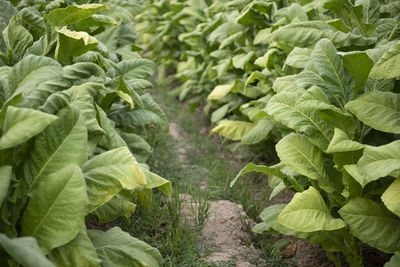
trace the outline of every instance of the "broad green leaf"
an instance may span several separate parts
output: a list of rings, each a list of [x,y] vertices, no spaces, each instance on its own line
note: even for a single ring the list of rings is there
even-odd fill
[[[230,105],[231,104],[227,103],[216,110],[211,114],[211,122],[214,123],[218,122],[219,121],[225,117],[225,116],[228,112]]]
[[[171,196],[172,194],[172,184],[171,182],[152,172],[147,168],[140,167],[145,176],[146,180],[146,184],[142,185],[141,186],[141,187],[149,189],[157,188],[167,196]]]
[[[21,21],[23,25],[29,25],[29,31],[32,35],[35,40],[39,39],[41,37],[45,34],[46,28],[44,20],[42,16],[38,10],[32,7],[25,7],[18,13],[16,17],[17,17],[19,21]]]
[[[398,178],[388,187],[381,197],[382,200],[386,207],[395,214],[400,217],[400,178]]]
[[[73,240],[66,244],[53,250],[49,255],[49,258],[58,266],[85,267],[91,267],[100,266],[100,260],[97,256],[95,249],[91,241],[88,237],[86,228],[83,224],[78,234]]]
[[[97,113],[98,120],[102,128],[106,133],[102,138],[99,143],[99,147],[100,146],[109,150],[116,148],[125,147],[127,146],[126,142],[125,142],[117,131],[115,127],[115,125],[114,121],[108,118],[107,115],[100,107],[95,104],[95,109]]]
[[[249,172],[261,172],[267,175],[276,176],[281,178],[285,176],[286,175],[281,172],[281,167],[276,165],[271,167],[262,165],[256,165],[253,163],[248,163],[237,175],[232,181],[230,184],[231,187],[235,184],[238,178]]]
[[[279,141],[276,146],[276,150],[281,161],[295,171],[310,178],[310,179],[317,180],[323,189],[328,192],[333,192],[338,185],[336,181],[331,181],[325,170],[322,151],[320,150],[314,145],[304,136],[296,134],[289,134]]]
[[[335,128],[334,135],[326,151],[326,152],[330,153],[341,152],[347,152],[352,151],[359,150],[364,148],[364,145],[355,141],[352,141],[347,135],[344,131],[338,128]]]
[[[51,58],[40,56],[29,55],[16,64],[13,68],[8,77],[9,93],[10,97],[13,93],[15,95],[21,93],[25,96],[30,94],[41,85],[50,80],[58,78],[62,75],[62,69],[59,63]]]
[[[158,250],[124,232],[119,227],[115,227],[105,232],[98,230],[89,230],[88,233],[89,237],[92,241],[96,249],[98,255],[101,260],[103,265],[108,266],[118,265],[119,266],[127,265],[138,266],[146,266],[157,267],[162,265],[162,257]]]
[[[357,165],[355,164],[348,164],[350,165],[345,165],[343,166],[347,173],[352,177],[363,187],[370,182],[374,180],[372,178],[371,180],[368,176],[361,174],[359,169]]]
[[[246,54],[241,54],[237,55],[232,58],[232,64],[235,68],[242,69],[244,70],[246,66],[251,60],[254,57],[255,53],[256,52],[252,51]]]
[[[364,94],[354,100],[347,103],[345,108],[351,111],[360,120],[367,125],[371,127],[380,131],[400,134],[400,94],[397,93],[387,92],[374,91],[369,93]]]
[[[67,79],[72,81],[77,82],[77,80],[86,80],[90,79],[94,81],[104,82],[106,78],[106,75],[104,71],[99,65],[89,62],[79,62],[65,67],[64,66],[63,73],[63,77]]]
[[[270,132],[275,126],[271,119],[262,119],[257,122],[256,122],[255,126],[242,137],[241,142],[243,144],[256,144],[260,142],[269,135]]]
[[[115,197],[110,200],[101,206],[99,207],[94,211],[91,213],[98,217],[100,223],[104,223],[111,222],[115,220],[120,217],[124,216],[125,218],[130,219],[130,217],[134,212],[136,208],[136,205],[129,201],[120,199],[121,198]]]
[[[337,230],[346,226],[344,222],[341,219],[332,217],[332,216],[323,199],[319,192],[313,187],[311,187],[307,190],[300,193],[296,193],[290,203],[283,209],[278,218],[279,223],[288,228],[301,232],[328,231]]]
[[[72,58],[83,54],[88,51],[95,48],[98,44],[98,42],[95,38],[91,36],[86,32],[78,32],[72,31],[65,29],[57,30],[58,36],[58,40],[56,49],[55,54],[56,59],[63,63],[70,63]]]
[[[4,21],[7,25],[13,16],[17,14],[18,11],[17,10],[12,4],[10,1],[2,0],[0,2],[1,11],[0,12],[0,20]]]
[[[303,48],[295,47],[289,54],[286,58],[285,64],[296,68],[304,68],[311,58],[311,54],[312,50],[308,48]]]
[[[155,65],[153,61],[146,59],[139,58],[137,59],[123,60],[117,64],[117,67],[121,75],[123,75],[123,78],[128,81],[132,79],[144,79],[152,75]]]
[[[333,132],[328,123],[319,117],[317,108],[315,110],[315,102],[311,105],[307,105],[306,101],[302,101],[311,94],[306,94],[287,92],[282,92],[271,98],[265,109],[266,113],[272,117],[273,119],[294,130],[307,134],[313,142],[322,149],[326,149],[330,143]]]
[[[0,150],[16,146],[28,140],[43,131],[50,124],[58,118],[53,115],[47,114],[36,110],[23,108],[18,108],[11,106],[9,106],[6,113],[4,122],[2,127],[3,133],[2,137],[0,139]]]
[[[313,64],[313,68],[317,70],[324,82],[325,92],[330,96],[335,99],[338,104],[341,105],[348,99],[349,92],[347,87],[346,87],[344,74],[343,61],[340,56],[337,55],[337,51],[332,42],[328,39],[321,39],[316,45],[314,49],[311,54],[311,63]]]
[[[229,93],[235,86],[235,83],[230,83],[232,84],[228,84],[220,85],[216,86],[208,96],[207,99],[210,100],[214,100],[219,99],[223,97]]]
[[[103,4],[85,4],[81,5],[69,5],[69,7],[56,9],[43,16],[48,21],[54,26],[58,27],[68,25],[75,24],[90,17],[101,10],[107,9],[107,6]]]
[[[0,167],[0,178],[1,176],[0,185],[0,207],[4,201],[7,197],[9,188],[11,182],[12,174],[12,167],[7,165],[5,165]]]
[[[370,76],[372,78],[399,78],[400,76],[400,41],[399,41],[391,47],[388,51],[386,51],[376,64],[373,67],[371,71]]]
[[[354,88],[351,92],[351,99],[354,99],[364,87],[366,82],[368,78],[369,73],[373,65],[372,60],[368,56],[366,52],[354,51],[356,52],[351,52],[343,54],[343,63],[345,68],[350,71],[354,78],[353,83]]]
[[[317,42],[323,38],[327,38],[331,40],[336,48],[339,48],[349,46],[359,46],[361,47],[370,45],[376,42],[376,38],[368,38],[352,33],[345,33],[337,30],[333,27],[323,21],[305,21],[307,22],[292,23],[286,26],[280,28],[272,33],[269,37],[271,42],[273,41],[294,47],[313,47]]]
[[[31,237],[21,237],[12,239],[1,233],[0,234],[0,244],[7,252],[10,255],[20,264],[25,267],[35,267],[39,266],[48,267],[55,267],[55,265],[48,260],[39,246],[35,238]]]
[[[268,223],[262,222],[257,224],[250,230],[253,232],[258,234],[262,234],[264,231],[268,231],[272,228],[267,224]]]
[[[385,263],[384,267],[396,267],[400,265],[400,252],[395,252],[395,253],[391,258],[389,262]]]
[[[223,120],[219,122],[217,126],[213,128],[210,132],[210,134],[217,133],[218,133],[223,136],[234,141],[239,140],[255,126],[251,123],[243,121],[225,120]]]
[[[365,24],[373,24],[378,20],[380,11],[380,4],[378,0],[356,0],[355,3],[356,7],[358,5],[362,5],[363,7],[363,11],[362,22]]]
[[[82,167],[86,182],[89,201],[89,206],[87,210],[87,214],[109,201],[119,192],[123,189],[133,189],[138,186],[146,183],[145,175],[144,175],[137,162],[127,147],[121,147],[103,153],[87,161]]]
[[[3,37],[4,41],[8,48],[7,52],[11,60],[10,65],[12,65],[16,62],[20,61],[24,55],[27,49],[31,46],[33,42],[33,38],[29,31],[22,26],[15,15],[11,20],[7,27],[3,32]]]
[[[32,236],[36,238],[41,248],[47,253],[54,248],[64,245],[73,239],[78,233],[84,221],[85,212],[88,201],[85,182],[81,169],[75,165],[70,165],[49,174],[43,177],[41,183],[33,190],[31,198],[23,216],[22,223],[22,234],[26,236]]]
[[[30,189],[41,183],[43,178],[47,179],[46,177],[51,174],[70,164],[82,165],[86,160],[87,134],[83,118],[77,108],[73,106],[68,106],[57,113],[58,119],[54,122],[35,138],[34,146],[31,151],[30,158],[24,162],[24,176],[26,183]]]
[[[351,200],[339,210],[339,213],[348,226],[352,234],[365,243],[386,253],[393,253],[400,250],[400,218],[390,212],[381,204],[368,199],[358,198]]]
[[[393,172],[400,169],[400,140],[397,140],[385,145],[377,147],[368,146],[364,149],[364,153],[358,162],[357,166],[358,165],[360,173],[368,177],[370,181],[376,180],[382,177],[389,175]]]
[[[142,137],[136,134],[124,132],[119,133],[121,136],[125,141],[127,145],[134,155],[137,154],[143,155],[144,154],[148,155],[152,153],[153,152],[152,148],[148,142]]]

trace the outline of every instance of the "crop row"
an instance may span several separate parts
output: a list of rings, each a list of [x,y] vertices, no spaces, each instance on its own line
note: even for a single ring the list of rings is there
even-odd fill
[[[265,1],[252,0],[218,1],[196,0],[179,1],[145,0],[146,8],[137,18],[135,28],[141,35],[150,57],[159,63],[160,80],[168,81],[164,74],[169,67],[177,69],[175,77],[182,83],[172,92],[181,100],[186,100],[193,109],[202,104],[215,126],[210,133],[217,133],[241,145],[256,144],[263,148],[266,156],[277,154],[281,162],[272,166],[248,164],[233,182],[244,173],[254,171],[267,173],[272,190],[271,199],[284,189],[292,189],[296,194],[289,204],[279,204],[268,207],[260,215],[263,221],[252,230],[259,233],[268,230],[303,238],[322,246],[337,266],[342,266],[344,258],[351,266],[363,266],[362,245],[366,244],[394,256],[386,266],[399,266],[400,260],[400,1],[378,0],[318,0],[288,1],[275,0]]]

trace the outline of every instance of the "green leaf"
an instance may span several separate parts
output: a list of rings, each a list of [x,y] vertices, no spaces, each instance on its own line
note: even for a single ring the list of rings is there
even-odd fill
[[[393,172],[400,169],[400,140],[397,140],[385,145],[377,147],[368,146],[364,149],[364,153],[358,162],[359,171],[363,175],[367,176],[370,181],[376,180],[382,177],[389,175]]]
[[[398,178],[388,187],[382,195],[381,198],[386,207],[395,214],[400,217],[400,178]]]
[[[111,222],[122,216],[123,216],[128,219],[130,219],[130,217],[134,212],[136,208],[136,205],[129,201],[120,199],[121,198],[115,197],[110,200],[101,206],[99,207],[94,211],[92,213],[98,217],[100,223],[104,223]]]
[[[139,58],[137,59],[123,60],[117,64],[117,67],[121,75],[123,75],[123,78],[128,81],[132,79],[144,79],[152,75],[155,65],[153,61],[146,59]]]
[[[251,61],[255,54],[255,52],[253,51],[251,51],[246,54],[242,54],[236,55],[232,58],[232,64],[235,68],[242,69],[244,70],[247,64]]]
[[[77,82],[77,80],[86,80],[91,79],[92,81],[105,82],[106,78],[106,75],[103,69],[97,64],[96,64],[89,62],[79,62],[65,67],[64,66],[63,73],[63,77],[74,82]]]
[[[90,50],[94,49],[98,45],[98,41],[94,37],[90,36],[87,32],[78,32],[72,31],[65,29],[57,30],[58,36],[58,40],[56,49],[55,54],[56,59],[63,63],[70,63],[72,58],[83,54]]]
[[[338,187],[338,183],[330,180],[325,170],[322,151],[315,146],[304,136],[292,133],[286,136],[279,141],[276,146],[276,150],[281,161],[295,171],[310,178],[310,179],[317,180],[323,189],[328,192],[333,192]]]
[[[145,175],[144,175],[137,162],[127,147],[121,147],[103,153],[89,160],[82,166],[87,186],[87,192],[89,200],[89,206],[86,213],[89,213],[109,201],[119,192],[123,189],[133,189],[138,186],[146,183]]]
[[[124,232],[119,227],[115,227],[105,232],[98,230],[89,230],[88,233],[89,237],[92,241],[96,249],[98,255],[101,260],[103,265],[108,266],[116,265],[121,266],[127,265],[140,266],[146,266],[157,267],[162,265],[162,257],[158,250]]]
[[[90,267],[100,266],[100,260],[97,256],[96,251],[91,241],[87,235],[86,227],[83,224],[77,236],[73,240],[66,244],[53,250],[50,254],[49,257],[57,266]]]
[[[107,9],[107,6],[103,4],[84,4],[82,5],[70,5],[65,8],[59,8],[52,11],[44,15],[44,18],[48,21],[54,26],[58,27],[67,25],[76,24],[84,20],[89,18],[96,13],[102,10]]]
[[[9,106],[6,113],[4,122],[2,128],[3,134],[0,140],[0,150],[13,147],[22,143],[28,140],[43,131],[50,124],[58,118],[53,115],[47,114],[36,110],[23,108],[18,108],[11,106]]]
[[[260,120],[256,122],[255,126],[242,137],[241,142],[243,144],[256,144],[260,142],[269,135],[270,131],[275,127],[275,125],[271,119],[260,119]]]
[[[55,265],[48,260],[40,248],[35,238],[31,237],[22,237],[11,239],[5,235],[0,232],[0,244],[7,252],[9,254],[20,264],[25,267],[35,267],[39,266],[48,267],[55,267]]]
[[[343,166],[347,173],[352,177],[363,187],[370,182],[374,180],[372,179],[371,179],[367,176],[360,173],[358,166],[355,164],[348,164],[350,165],[345,165]]]
[[[12,65],[16,62],[20,61],[24,55],[27,49],[31,46],[33,42],[33,38],[29,31],[22,26],[15,15],[11,20],[5,30],[4,28],[3,35],[4,41],[8,48],[7,54],[10,54],[9,57],[12,60],[10,65]]]
[[[325,92],[330,96],[335,99],[338,104],[341,105],[348,99],[349,92],[346,86],[344,73],[343,62],[340,56],[337,55],[336,49],[332,42],[328,39],[321,39],[316,45],[314,49],[311,54],[311,63],[313,64],[313,68],[318,71],[319,75],[323,79],[324,83]]]
[[[216,127],[213,128],[210,132],[210,134],[217,133],[218,133],[223,136],[234,141],[239,140],[255,126],[251,123],[243,121],[225,120],[221,120]]]
[[[395,252],[395,255],[392,256],[389,262],[385,263],[384,267],[396,267],[400,265],[400,252]]]
[[[83,223],[88,199],[86,193],[85,181],[81,169],[75,165],[69,165],[65,167],[49,174],[43,177],[41,183],[33,190],[31,198],[23,216],[22,223],[22,234],[35,237],[38,241],[42,249],[47,253],[54,248],[64,245],[73,239],[78,233]]]
[[[306,64],[310,61],[311,57],[311,54],[312,50],[308,48],[303,48],[295,47],[289,54],[286,58],[285,65],[288,65],[297,68],[305,68]]]
[[[381,204],[368,199],[358,198],[351,200],[339,210],[339,213],[347,224],[352,234],[365,243],[386,253],[393,253],[400,250],[400,218],[390,212]]]
[[[234,83],[221,85],[217,85],[208,96],[207,99],[210,100],[216,100],[221,98],[228,94],[234,87],[235,89],[235,81]]]
[[[343,58],[343,63],[345,68],[350,71],[354,78],[353,83],[353,88],[351,91],[351,99],[354,99],[364,87],[369,75],[369,73],[373,65],[372,61],[369,57],[366,52],[355,51],[353,52],[346,53],[342,56]]]
[[[229,103],[226,104],[220,107],[211,114],[211,122],[214,123],[218,122],[219,121],[224,118],[227,113],[228,113],[230,105]]]
[[[373,67],[371,71],[370,76],[372,78],[399,78],[400,76],[400,41],[399,41],[392,46],[391,46],[389,50],[384,53],[383,55]]]
[[[253,163],[248,163],[237,175],[232,181],[229,186],[232,187],[236,182],[238,178],[249,172],[260,172],[269,175],[283,178],[286,175],[281,172],[281,166],[276,165],[271,167],[262,165],[256,165]]]
[[[30,95],[36,89],[41,85],[50,80],[58,78],[62,75],[62,69],[60,64],[56,61],[48,57],[29,55],[16,64],[13,68],[8,77],[9,95],[22,93],[24,95]]]
[[[273,41],[294,47],[313,47],[317,42],[323,38],[327,38],[331,40],[336,48],[351,46],[358,46],[362,47],[374,44],[377,40],[374,38],[366,38],[360,35],[357,35],[353,33],[345,33],[337,30],[324,21],[304,21],[306,22],[292,23],[286,26],[282,27],[275,31],[270,36],[270,41]]]
[[[57,114],[58,119],[54,122],[35,138],[34,146],[28,159],[24,161],[24,177],[27,185],[31,189],[42,182],[42,179],[47,179],[46,177],[51,174],[70,164],[82,165],[86,160],[87,134],[83,119],[78,109],[73,106],[67,106]]]
[[[326,152],[330,153],[341,152],[346,152],[359,150],[364,148],[364,145],[355,141],[352,141],[347,135],[344,131],[338,128],[335,128],[334,135],[326,151]]]
[[[400,94],[397,93],[387,92],[374,91],[369,93],[364,94],[354,100],[347,103],[345,108],[349,110],[360,120],[367,125],[371,127],[380,131],[400,134]]]
[[[300,193],[296,193],[290,203],[283,209],[278,218],[279,223],[288,228],[301,232],[328,231],[337,230],[346,227],[345,223],[340,219],[332,217],[321,195],[314,187],[311,187],[307,190]]]
[[[11,182],[12,174],[12,167],[10,166],[5,165],[0,167],[0,178],[1,176],[0,185],[0,207],[4,201],[7,197],[9,188]]]

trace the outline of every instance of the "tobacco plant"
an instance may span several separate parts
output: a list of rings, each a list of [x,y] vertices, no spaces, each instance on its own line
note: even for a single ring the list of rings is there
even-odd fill
[[[107,5],[101,4],[70,5],[61,1],[8,1],[0,0],[0,26],[2,33],[0,44],[0,166],[0,203],[1,209],[0,228],[1,266],[110,266],[161,266],[162,258],[158,250],[124,232],[118,226],[105,231],[87,228],[87,221],[109,222],[121,217],[129,219],[136,206],[135,201],[145,204],[155,187],[169,196],[172,192],[171,183],[150,171],[144,162],[152,150],[149,144],[154,132],[167,130],[167,121],[163,112],[148,94],[144,94],[143,90],[153,85],[146,79],[153,73],[154,63],[139,56],[135,42],[137,35],[126,23],[134,18],[136,3],[121,1],[108,1]]]

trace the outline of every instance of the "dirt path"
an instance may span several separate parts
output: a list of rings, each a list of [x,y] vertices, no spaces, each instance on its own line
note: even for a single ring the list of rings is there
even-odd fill
[[[203,259],[211,263],[228,263],[238,267],[242,267],[265,266],[265,262],[262,261],[258,251],[250,244],[250,234],[245,230],[245,225],[254,226],[255,224],[245,213],[242,206],[227,200],[219,200],[215,201],[208,201],[209,204],[208,217],[205,222],[202,232],[202,240],[206,242],[207,246],[212,247],[215,252]],[[184,165],[188,165],[186,161],[188,148],[184,146],[185,142],[180,142],[186,135],[180,128],[178,124],[174,122],[169,122],[169,130],[172,137],[177,140],[177,159]],[[198,205],[195,201],[191,200],[192,196],[185,194],[181,194],[180,197],[183,201],[185,215],[189,221],[194,220],[194,215],[192,209],[198,209]],[[199,186],[204,188],[208,185],[204,183]]]

